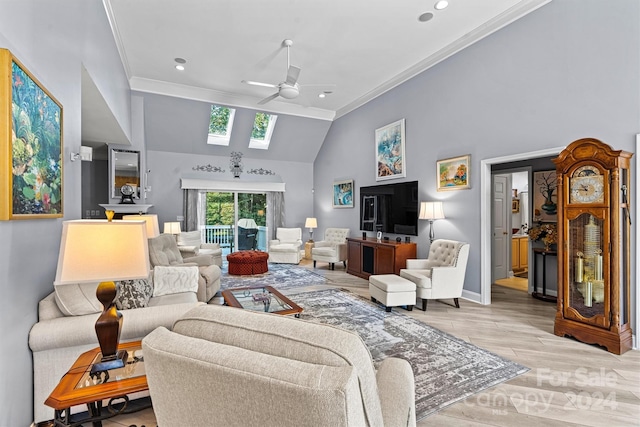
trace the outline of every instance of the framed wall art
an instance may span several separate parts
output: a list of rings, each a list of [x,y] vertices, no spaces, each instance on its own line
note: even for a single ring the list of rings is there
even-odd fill
[[[557,222],[557,177],[555,169],[547,171],[542,171],[534,172],[533,189],[534,187],[533,200],[533,217],[534,221],[553,222]]]
[[[354,208],[354,180],[344,180],[342,181],[337,181],[333,183],[333,197],[332,206],[335,208]]]
[[[461,156],[447,159],[438,160],[436,165],[437,177],[437,191],[445,191],[465,189],[470,189],[470,155]]]
[[[376,181],[405,177],[406,171],[404,163],[405,155],[405,118],[375,130],[376,169]]]
[[[62,106],[26,68],[7,49],[0,49],[0,161],[2,165],[0,176],[0,220],[48,218],[63,217],[63,179]]]

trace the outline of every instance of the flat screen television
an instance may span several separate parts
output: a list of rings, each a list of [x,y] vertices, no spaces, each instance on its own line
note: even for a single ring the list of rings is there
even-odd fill
[[[368,231],[418,236],[418,181],[405,182],[364,187],[360,187],[360,226],[362,231]]]

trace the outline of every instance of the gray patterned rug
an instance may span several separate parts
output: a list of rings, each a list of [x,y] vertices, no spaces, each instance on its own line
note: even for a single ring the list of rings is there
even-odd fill
[[[263,274],[241,276],[231,275],[228,274],[228,263],[223,261],[221,281],[221,290],[240,287],[261,286],[272,286],[279,290],[284,290],[299,287],[303,287],[328,283],[326,278],[309,270],[296,265],[268,263],[268,272]]]
[[[296,303],[304,308],[301,318],[316,322],[329,324],[354,331],[361,336],[372,354],[375,363],[392,356],[408,360],[414,371],[416,395],[416,415],[420,419],[473,394],[524,373],[529,369],[423,323],[411,317],[395,311],[388,313],[382,307],[346,290],[329,289],[298,294],[293,297]]]

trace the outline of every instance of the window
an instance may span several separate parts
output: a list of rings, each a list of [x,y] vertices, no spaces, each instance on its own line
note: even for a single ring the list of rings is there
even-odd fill
[[[211,110],[209,127],[207,143],[210,144],[228,146],[230,139],[235,113],[235,109],[216,105],[212,105]]]
[[[273,131],[277,120],[277,115],[273,115],[262,112],[258,112],[255,117],[254,124],[249,145],[249,148],[260,149],[268,149]]]

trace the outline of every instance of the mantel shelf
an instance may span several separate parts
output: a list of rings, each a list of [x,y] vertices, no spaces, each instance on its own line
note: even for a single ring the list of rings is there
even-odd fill
[[[112,210],[117,213],[125,213],[129,214],[134,213],[132,214],[139,213],[147,213],[148,209],[154,205],[148,204],[98,204],[106,210]]]

